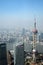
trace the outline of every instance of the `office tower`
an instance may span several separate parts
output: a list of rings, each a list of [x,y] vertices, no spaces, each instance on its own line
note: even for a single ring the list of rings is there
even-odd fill
[[[0,65],[7,65],[7,54],[6,51],[7,53],[6,48],[6,44],[5,43],[1,43],[0,46]]]
[[[19,44],[15,46],[14,51],[15,49],[14,56],[14,65],[24,65],[24,44]]]
[[[43,33],[40,33],[39,36],[39,42],[43,42]]]

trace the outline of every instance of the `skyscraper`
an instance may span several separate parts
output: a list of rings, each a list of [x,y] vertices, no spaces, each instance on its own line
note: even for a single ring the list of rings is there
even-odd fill
[[[5,43],[1,43],[0,46],[0,65],[7,65],[7,57],[6,48],[6,44]]]
[[[16,45],[15,49],[13,50],[15,50],[14,55],[14,64],[17,65],[24,65],[24,45],[22,44],[18,44],[20,45]]]

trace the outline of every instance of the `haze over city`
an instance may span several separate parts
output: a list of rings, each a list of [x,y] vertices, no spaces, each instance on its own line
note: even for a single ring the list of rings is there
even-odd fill
[[[20,28],[24,28],[22,27],[32,29],[33,27],[34,22],[34,18],[36,18],[37,28],[42,31],[43,31],[43,0],[0,0],[0,29],[5,29],[3,28],[9,29]]]
[[[43,0],[0,0],[0,65],[43,65]]]

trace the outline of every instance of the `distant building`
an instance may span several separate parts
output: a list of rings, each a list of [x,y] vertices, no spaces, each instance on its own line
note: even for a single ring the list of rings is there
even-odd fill
[[[22,35],[23,37],[26,33],[26,31],[24,27],[22,30]]]
[[[14,53],[14,65],[24,65],[24,45],[22,44],[18,44],[20,45],[16,45],[15,49],[13,50],[15,50]]]
[[[39,38],[39,42],[43,42],[43,33],[40,33]]]
[[[33,36],[31,34],[29,37],[30,42],[31,41],[33,41]]]

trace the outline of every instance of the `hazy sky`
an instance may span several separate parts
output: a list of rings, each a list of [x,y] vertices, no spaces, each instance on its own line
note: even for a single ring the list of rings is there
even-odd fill
[[[22,28],[20,27],[24,28],[23,27],[31,29],[33,27],[34,21],[34,17],[35,19],[36,17],[37,27],[39,30],[43,30],[43,0],[0,0],[0,28],[13,28],[18,27]]]

